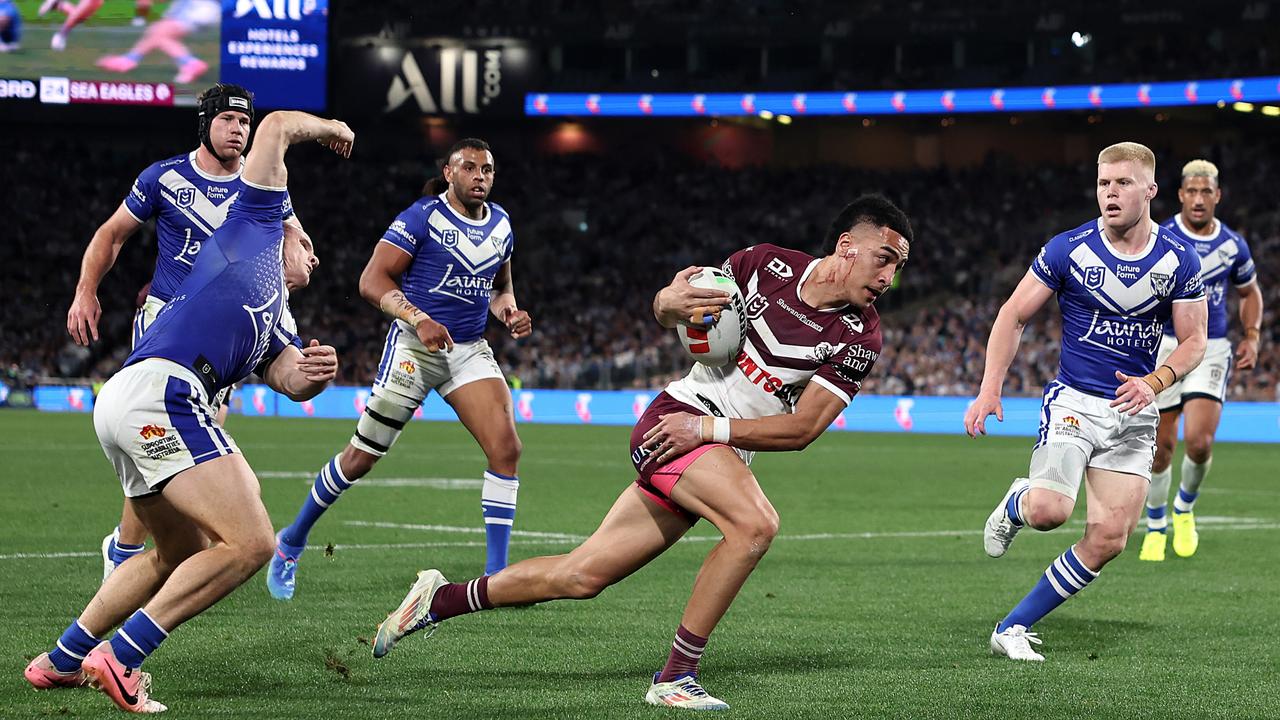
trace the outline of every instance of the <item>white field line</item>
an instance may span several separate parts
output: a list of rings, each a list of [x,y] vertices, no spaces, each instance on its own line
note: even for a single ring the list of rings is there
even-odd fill
[[[483,488],[483,480],[479,478],[408,477],[391,477],[387,478],[368,478],[359,480],[357,484],[362,487],[421,487],[445,490],[474,490]],[[306,484],[311,484],[317,474],[304,471],[261,471],[256,474],[261,479],[298,479],[307,481]]]
[[[814,541],[975,536],[982,534],[980,529],[957,530],[844,533],[818,533],[794,535],[779,535],[774,541]],[[1209,516],[1198,519],[1198,526],[1211,528],[1211,532],[1226,531],[1265,531],[1280,530],[1280,523],[1254,518],[1241,518]],[[442,548],[485,547],[482,541],[459,542],[382,543],[335,544],[335,550],[408,550]],[[572,545],[585,541],[585,536],[567,534],[515,530],[512,544],[526,546]],[[484,534],[483,528],[440,525],[406,524],[383,522],[347,521],[348,526],[415,530],[467,534]],[[0,561],[13,560],[42,560],[99,557],[99,551],[60,551],[56,552],[25,552],[0,554]],[[721,536],[685,536],[681,541],[694,543],[719,542]],[[1082,526],[1074,524],[1050,532],[1079,531]],[[324,551],[324,546],[307,546],[313,552]]]

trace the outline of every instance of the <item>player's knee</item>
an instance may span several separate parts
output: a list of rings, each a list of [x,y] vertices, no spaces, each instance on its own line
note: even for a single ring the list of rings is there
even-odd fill
[[[733,524],[733,529],[726,534],[726,540],[737,545],[749,556],[757,559],[763,556],[768,550],[779,531],[779,517],[772,505],[765,501],[748,517]]]
[[[1064,507],[1062,503],[1051,500],[1046,500],[1040,493],[1029,492],[1023,499],[1023,519],[1025,524],[1036,530],[1045,531],[1054,529],[1064,524],[1071,515],[1072,507]]]
[[[512,475],[516,474],[516,469],[523,450],[523,445],[516,433],[511,433],[510,438],[505,438],[500,442],[494,443],[494,447],[484,449],[490,468],[496,471]]]
[[[240,554],[240,565],[247,575],[251,575],[269,562],[275,551],[275,539],[270,527],[266,527],[264,531],[260,530],[254,532],[241,543],[239,548]]]
[[[613,583],[613,578],[607,575],[583,566],[573,566],[565,569],[561,575],[558,583],[561,596],[567,599],[590,599],[597,596]]]
[[[1202,464],[1208,461],[1211,456],[1213,441],[1213,436],[1206,434],[1189,435],[1186,439],[1185,450],[1187,457],[1197,464]]]
[[[1167,446],[1162,444],[1157,444],[1152,466],[1152,472],[1162,472],[1168,468],[1171,464],[1174,449],[1172,445]]]

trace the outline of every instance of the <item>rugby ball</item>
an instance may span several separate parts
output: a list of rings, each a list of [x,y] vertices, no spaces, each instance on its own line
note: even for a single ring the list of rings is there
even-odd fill
[[[691,360],[713,367],[720,367],[735,362],[743,347],[746,335],[746,317],[744,300],[736,282],[719,268],[703,267],[701,271],[691,276],[688,282],[695,287],[718,290],[730,293],[730,304],[724,308],[718,320],[706,327],[691,326],[683,323],[677,325],[677,331],[682,347]]]

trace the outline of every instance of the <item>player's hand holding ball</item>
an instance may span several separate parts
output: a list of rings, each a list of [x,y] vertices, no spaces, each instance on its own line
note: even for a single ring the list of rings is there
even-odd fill
[[[419,339],[428,352],[437,352],[443,350],[447,352],[453,349],[454,343],[447,329],[441,324],[428,317],[423,317],[414,325]]]
[[[317,339],[312,339],[309,345],[301,350],[302,356],[298,363],[298,367],[302,372],[306,380],[313,383],[328,383],[336,377],[339,365],[335,348],[329,345],[321,345]]]
[[[514,308],[516,307],[508,307],[503,312],[503,322],[507,329],[513,339],[518,339],[529,336],[532,331],[532,325],[531,318],[528,312]]]
[[[1003,408],[999,396],[988,393],[980,393],[966,411],[964,419],[965,430],[970,436],[976,438],[979,434],[986,435],[985,423],[987,417],[994,414],[999,421],[1003,423]]]
[[[659,292],[657,300],[657,312],[659,321],[665,327],[673,327],[678,323],[700,327],[704,327],[718,320],[722,311],[730,302],[730,294],[722,290],[696,287],[690,283],[690,278],[702,272],[704,268],[697,266],[690,266],[679,272],[668,286]]]

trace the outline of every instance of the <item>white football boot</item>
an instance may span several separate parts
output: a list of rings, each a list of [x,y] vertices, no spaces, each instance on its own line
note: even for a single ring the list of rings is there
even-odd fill
[[[995,558],[1001,557],[1005,553],[1022,526],[1015,525],[1007,512],[1007,505],[1010,498],[1016,493],[1024,488],[1029,487],[1029,480],[1025,478],[1019,478],[1014,480],[1009,489],[987,519],[984,530],[983,537],[984,549],[989,556]]]
[[[692,710],[729,710],[729,704],[708,694],[697,681],[696,677],[693,673],[684,674],[672,681],[660,683],[656,681],[662,673],[655,673],[653,683],[645,695],[645,701],[652,705]]]
[[[1036,633],[1030,632],[1024,626],[1015,624],[1001,633],[993,631],[990,638],[990,648],[993,655],[1007,657],[1014,660],[1044,662],[1045,657],[1031,648],[1032,643],[1038,645],[1042,643]]]

